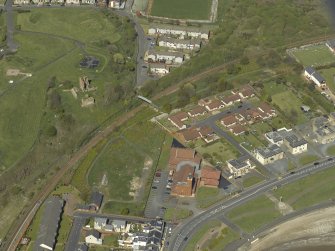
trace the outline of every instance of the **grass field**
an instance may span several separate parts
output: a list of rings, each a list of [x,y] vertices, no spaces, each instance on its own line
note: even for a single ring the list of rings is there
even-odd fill
[[[292,206],[295,210],[299,210],[319,203],[331,199],[335,199],[335,181],[334,183],[335,168],[334,167],[324,171],[320,172],[309,176],[293,183],[280,188],[275,191],[274,194],[279,200],[280,196],[284,202]]]
[[[200,147],[196,148],[197,151],[203,155],[205,154],[205,156],[208,155],[210,161],[214,164],[218,162],[226,163],[224,162],[226,161],[238,157],[238,151],[228,142],[224,139],[219,140],[209,144],[206,144]]]
[[[220,226],[222,224],[218,221],[211,221],[203,225],[199,228],[198,228],[196,233],[192,235],[192,238],[188,241],[187,246],[186,246],[184,251],[192,251],[196,250],[196,246],[198,242],[206,233],[212,229]]]
[[[277,105],[281,110],[283,112],[293,119],[292,122],[296,124],[300,124],[306,122],[307,120],[300,108],[301,105],[303,104],[301,100],[295,95],[290,91],[289,90],[284,92],[278,93],[272,96],[272,103]]]
[[[169,1],[161,0],[154,0],[153,6],[150,14],[154,16],[158,16],[179,19],[197,19],[205,20],[209,18],[210,11],[212,0],[182,0],[184,1],[176,0]]]
[[[323,45],[317,45],[309,46],[305,48],[296,50],[292,54],[297,58],[299,62],[305,66],[321,66],[328,65],[335,62],[335,56],[331,52],[326,45],[322,44]]]
[[[333,68],[323,69],[319,70],[319,73],[325,78],[327,85],[332,92],[335,93],[335,78],[334,80],[335,72],[335,68],[331,67]]]
[[[202,249],[205,251],[219,251],[224,250],[225,246],[231,242],[239,238],[239,236],[237,233],[226,227],[219,232],[219,234],[214,236],[208,240],[202,245]]]
[[[224,195],[219,193],[219,189],[215,188],[204,187],[200,187],[199,189],[198,187],[196,194],[196,198],[197,206],[200,208],[206,208],[212,205],[216,202],[222,199],[223,199]]]
[[[235,208],[227,214],[228,218],[236,224],[238,225],[244,230],[249,233],[253,232],[262,226],[270,222],[281,215],[275,208],[275,205],[265,196],[263,195],[246,203],[239,207]]]
[[[332,156],[334,156],[335,154],[335,146],[329,146],[327,149],[327,155]]]
[[[184,219],[192,215],[192,211],[191,211],[187,209],[179,208],[167,208],[165,213],[164,216],[164,220],[169,221]]]
[[[251,176],[243,179],[243,184],[244,188],[247,188],[252,186],[265,180],[263,179],[265,178],[263,178],[259,176]]]
[[[304,155],[300,157],[299,162],[302,166],[303,165],[309,164],[319,159],[319,157],[315,155]]]

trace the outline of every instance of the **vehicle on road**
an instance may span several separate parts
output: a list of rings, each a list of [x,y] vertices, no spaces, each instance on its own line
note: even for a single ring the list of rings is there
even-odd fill
[[[157,186],[152,186],[152,189],[157,189]]]
[[[142,68],[149,68],[145,65],[143,65]]]

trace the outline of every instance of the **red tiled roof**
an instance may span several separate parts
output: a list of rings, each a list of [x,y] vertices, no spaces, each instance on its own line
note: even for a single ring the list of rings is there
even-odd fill
[[[179,171],[174,172],[173,179],[174,183],[183,182],[187,182],[189,176],[194,177],[194,167],[193,167],[189,165],[184,165],[186,166],[182,166]]]
[[[222,124],[226,126],[232,125],[238,122],[238,120],[235,115],[231,114],[232,115],[229,115],[225,117],[221,120]]]
[[[180,132],[183,137],[185,141],[191,141],[196,139],[200,137],[200,135],[198,131],[194,128],[189,128],[181,131]]]
[[[215,169],[215,168],[208,166],[206,166],[201,169],[201,179],[210,179],[219,180],[221,175],[221,171]]]
[[[218,109],[222,106],[223,106],[223,104],[220,100],[214,99],[216,100],[211,100],[213,101],[205,106],[207,106],[209,110],[213,110]]]
[[[205,108],[205,107],[199,105],[195,107],[188,112],[189,115],[192,116],[197,116],[197,115],[206,113],[208,111]]]
[[[214,132],[212,128],[208,126],[202,126],[204,127],[200,127],[199,130],[200,135],[203,137],[209,136],[214,134]]]
[[[261,103],[258,108],[260,110],[264,112],[265,113],[266,113],[270,115],[274,113],[275,113],[275,109],[272,108],[269,104],[265,103]]]
[[[216,188],[219,184],[219,180],[209,179],[201,179],[201,183],[202,181],[203,185],[208,186],[216,186]]]
[[[246,131],[245,127],[242,126],[238,124],[234,126],[231,128],[231,131],[236,135],[238,135],[244,133]]]
[[[247,86],[243,88],[240,92],[240,96],[244,97],[245,98],[246,98],[250,97],[255,94],[253,89],[249,86]]]
[[[173,170],[176,166],[176,165],[182,161],[191,161],[197,164],[200,164],[201,160],[201,159],[200,155],[195,152],[195,150],[187,148],[178,148],[172,147],[170,151],[169,165]]]
[[[234,94],[223,98],[223,103],[228,104],[232,102],[235,102],[240,101],[241,97],[237,94]]]

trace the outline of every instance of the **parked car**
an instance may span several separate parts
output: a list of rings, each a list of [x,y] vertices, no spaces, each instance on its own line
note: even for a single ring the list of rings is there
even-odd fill
[[[152,189],[157,189],[157,186],[152,186]]]

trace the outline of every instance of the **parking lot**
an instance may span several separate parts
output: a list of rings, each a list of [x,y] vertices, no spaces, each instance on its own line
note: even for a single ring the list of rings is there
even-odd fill
[[[171,191],[168,185],[168,179],[169,175],[168,171],[157,171],[154,178],[151,189],[149,197],[147,203],[145,211],[145,217],[152,218],[158,217],[163,218],[165,210],[164,205],[163,207],[164,203],[168,200]]]

